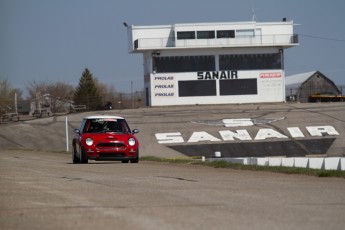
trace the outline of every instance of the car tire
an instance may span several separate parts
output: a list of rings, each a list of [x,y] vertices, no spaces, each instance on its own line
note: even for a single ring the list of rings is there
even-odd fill
[[[76,156],[76,151],[75,147],[73,147],[72,154],[72,160],[74,164],[80,163],[80,158]]]
[[[139,161],[139,159],[137,158],[133,160],[131,160],[131,163],[138,163]]]
[[[129,163],[129,160],[127,158],[126,160],[122,160],[122,163]]]
[[[131,163],[138,163],[139,161],[139,148],[137,151],[137,155],[135,159],[131,160]]]
[[[80,148],[80,163],[85,164],[89,163],[88,162],[88,158],[84,149],[82,148]]]

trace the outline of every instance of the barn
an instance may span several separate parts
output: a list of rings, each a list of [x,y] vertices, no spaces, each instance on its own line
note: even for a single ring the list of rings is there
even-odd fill
[[[341,92],[332,80],[331,80],[319,71],[314,71],[288,76],[285,79],[286,101],[308,102],[325,101],[333,101],[342,100]]]

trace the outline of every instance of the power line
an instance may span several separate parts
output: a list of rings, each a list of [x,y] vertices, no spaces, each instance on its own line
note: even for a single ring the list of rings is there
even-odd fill
[[[300,36],[304,36],[306,37],[318,39],[325,40],[334,41],[341,42],[345,42],[345,39],[330,38],[324,37],[315,36],[313,35],[299,34]]]

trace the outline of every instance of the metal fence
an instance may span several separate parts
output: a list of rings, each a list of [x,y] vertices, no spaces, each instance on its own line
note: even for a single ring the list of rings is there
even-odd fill
[[[88,96],[79,101],[77,105],[73,105],[74,107],[85,108],[83,109],[87,111],[94,110],[104,110],[115,109],[119,110],[124,109],[128,109],[137,108],[145,106],[144,103],[144,95],[142,91],[138,91],[134,93],[123,93],[101,94],[100,98],[96,97]],[[95,105],[95,100],[96,102],[96,108]]]

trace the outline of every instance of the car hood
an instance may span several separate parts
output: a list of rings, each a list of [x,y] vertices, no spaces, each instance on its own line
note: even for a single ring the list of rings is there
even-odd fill
[[[91,138],[96,142],[118,142],[116,141],[123,142],[127,142],[130,137],[131,139],[131,137],[136,139],[133,134],[127,133],[129,134],[119,133],[108,132],[104,133],[86,133],[82,135],[82,139]]]

